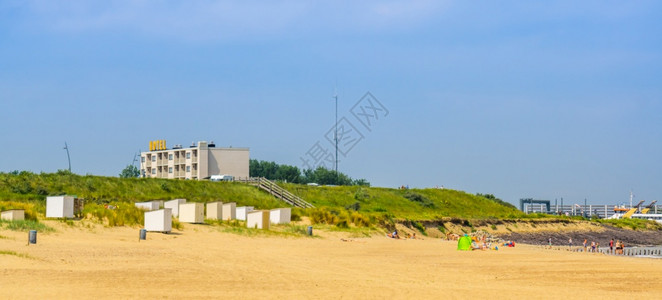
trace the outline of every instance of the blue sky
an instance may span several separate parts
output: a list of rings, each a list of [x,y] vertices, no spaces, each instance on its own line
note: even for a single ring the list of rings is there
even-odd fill
[[[474,193],[490,193],[513,203],[523,197],[554,200],[563,197],[566,203],[614,203],[627,201],[631,189],[637,199],[654,200],[661,195],[662,98],[662,4],[654,1],[581,1],[511,2],[475,1],[316,1],[76,1],[0,1],[0,170],[54,171],[67,168],[64,140],[70,145],[74,173],[116,176],[150,140],[166,139],[169,146],[201,140],[215,141],[219,146],[251,147],[251,158],[301,166],[301,160],[318,140],[325,150],[334,148],[323,138],[334,123],[334,85],[338,89],[340,113],[364,135],[341,160],[339,169],[355,178],[366,178],[375,186],[447,187]],[[366,129],[349,111],[369,91],[388,111]]]

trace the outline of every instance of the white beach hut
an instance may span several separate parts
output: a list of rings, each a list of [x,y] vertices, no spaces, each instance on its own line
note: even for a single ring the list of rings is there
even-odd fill
[[[151,211],[145,212],[144,219],[144,227],[147,231],[166,232],[170,232],[172,229],[172,210],[168,208]]]
[[[173,199],[175,200],[167,201],[164,204],[164,208],[170,208],[172,211],[172,216],[177,217],[179,216],[179,205],[182,204],[186,203],[186,199]]]
[[[179,205],[179,221],[187,223],[204,223],[204,203],[186,203]]]
[[[47,196],[46,211],[46,218],[73,218],[74,214],[74,196]]]
[[[250,206],[242,206],[240,207],[236,207],[236,219],[246,221],[246,217],[248,212],[254,211],[254,207]]]
[[[160,207],[160,201],[158,200],[153,200],[155,201],[140,202],[136,202],[135,205],[137,208],[142,209],[147,211],[158,210]]]
[[[274,224],[286,224],[290,223],[291,219],[291,208],[278,208],[276,209],[272,209],[270,212],[270,222]]]
[[[257,210],[259,211],[252,211],[247,214],[247,219],[246,223],[248,228],[269,229],[270,217],[270,211]]]
[[[223,203],[224,202],[211,202],[206,204],[206,218],[212,220],[222,220],[223,210],[222,211]]]
[[[236,218],[236,203],[232,202],[233,203],[227,203],[223,204],[222,213],[222,220],[235,220]]]
[[[24,210],[20,209],[16,209],[14,210],[10,210],[4,211],[0,213],[0,219],[10,221],[15,221],[24,220],[25,217]]]

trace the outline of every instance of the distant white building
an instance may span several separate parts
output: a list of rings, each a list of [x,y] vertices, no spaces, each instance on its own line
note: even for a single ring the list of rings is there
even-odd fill
[[[150,144],[150,151],[141,153],[141,176],[149,178],[186,179],[198,180],[210,178],[213,175],[220,175],[231,176],[235,179],[244,179],[249,177],[249,148],[226,148],[216,147],[215,144],[202,141],[185,148],[180,145],[176,145],[168,150],[165,141],[152,141]]]

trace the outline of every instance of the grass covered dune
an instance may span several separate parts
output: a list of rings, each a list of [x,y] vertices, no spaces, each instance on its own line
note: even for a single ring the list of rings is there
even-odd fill
[[[283,187],[316,206],[311,209],[293,209],[292,216],[295,222],[305,216],[311,224],[344,230],[361,230],[369,233],[376,229],[408,228],[423,235],[442,237],[449,233],[462,234],[481,230],[491,234],[508,235],[512,232],[534,232],[603,231],[599,226],[620,227],[641,231],[660,231],[658,223],[642,220],[596,220],[590,223],[579,217],[572,218],[535,214],[525,215],[513,206],[490,195],[482,196],[449,189],[410,189],[406,190],[355,186],[312,186],[281,183]],[[123,178],[72,174],[66,171],[36,174],[28,172],[0,173],[0,210],[13,209],[25,209],[26,221],[21,223],[0,223],[0,227],[18,230],[29,229],[46,229],[38,223],[45,215],[45,200],[48,195],[75,195],[86,200],[85,209],[80,217],[108,226],[140,226],[143,222],[144,213],[132,204],[137,201],[185,198],[189,201],[204,202],[216,201],[236,202],[238,206],[253,206],[260,210],[288,206],[273,196],[253,186],[236,182],[187,181],[182,180]],[[117,208],[112,210],[105,209],[106,203]],[[637,237],[631,243],[645,242]],[[586,223],[580,227],[571,224]],[[175,228],[180,225],[174,219]]]
[[[154,179],[125,179],[113,177],[82,176],[63,171],[56,173],[47,173],[37,174],[25,172],[0,173],[0,200],[34,204],[35,209],[43,214],[44,199],[49,195],[76,195],[90,203],[102,204],[120,202],[131,202],[160,199],[186,198],[190,201],[206,202],[211,201],[236,202],[240,205],[253,206],[262,209],[284,207],[284,203],[255,187],[240,183]],[[511,205],[505,205],[499,201],[454,190],[422,189],[404,190],[350,186],[332,187],[314,187],[302,185],[282,184],[288,190],[318,207],[327,207],[333,210],[341,210],[356,211],[364,214],[387,215],[396,219],[426,220],[447,217],[476,218],[493,218],[516,217],[522,214]]]

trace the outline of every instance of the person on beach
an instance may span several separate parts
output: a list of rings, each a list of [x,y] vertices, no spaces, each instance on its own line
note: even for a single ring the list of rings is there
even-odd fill
[[[616,255],[621,254],[622,249],[622,245],[620,240],[617,240],[616,245],[616,251],[615,253]]]
[[[552,240],[551,236],[548,240],[548,246],[551,250],[552,246]]]
[[[594,253],[596,252],[596,243],[597,242],[593,241],[591,243],[591,252]]]
[[[570,249],[572,246],[572,238],[569,238],[568,243]]]
[[[609,246],[610,251],[609,249],[610,254],[614,254],[613,250],[614,252],[613,246],[614,248],[614,240],[613,237],[610,241]]]
[[[587,240],[586,238],[583,242],[584,252],[587,252]]]

